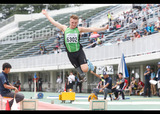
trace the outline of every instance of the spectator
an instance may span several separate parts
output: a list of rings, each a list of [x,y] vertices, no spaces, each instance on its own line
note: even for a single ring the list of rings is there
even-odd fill
[[[57,34],[56,39],[59,41],[62,36],[62,33],[59,31]]]
[[[146,97],[147,93],[148,93],[148,97],[150,97],[151,92],[150,92],[150,83],[149,83],[150,77],[151,77],[150,66],[146,66],[146,71],[144,72],[144,76],[145,76],[145,87],[144,87],[144,97]],[[147,89],[148,89],[148,90]],[[147,92],[148,91],[148,92]]]
[[[41,77],[39,75],[38,77],[38,81],[39,87],[39,91],[42,91],[42,84],[43,82]]]
[[[146,29],[145,28],[143,32],[145,33],[143,33],[143,37],[148,35],[148,33]]]
[[[57,50],[60,46],[60,44],[59,40],[56,44],[56,48]]]
[[[43,54],[46,54],[47,52],[47,51],[44,45],[43,44],[42,50],[43,48]]]
[[[9,82],[8,77],[9,77],[8,73],[9,75],[10,69],[13,67],[8,63],[4,63],[2,66],[2,70],[3,70],[1,74],[0,75],[0,93],[2,97],[8,97],[13,98],[13,100],[12,98],[9,102],[9,106],[11,109],[14,99],[15,92],[16,94],[16,95],[15,99],[17,103],[18,103],[24,99],[24,95],[21,93],[17,93],[20,91],[10,83]],[[14,92],[13,92],[9,89],[12,89],[16,91]]]
[[[90,38],[89,40],[89,44],[87,45],[91,45],[91,49],[92,48],[96,46],[96,42],[95,44],[96,40],[94,38]],[[92,45],[90,44],[95,43]]]
[[[65,80],[65,90],[63,91],[68,91],[69,89],[69,84],[68,79],[69,75],[67,73]]]
[[[122,39],[123,42],[126,41],[130,40],[130,38],[129,36],[128,38],[126,33],[123,40]]]
[[[119,75],[119,77],[118,81],[117,81],[115,86],[113,88],[112,86],[112,91],[114,91],[115,95],[115,100],[119,99],[118,98],[118,93],[120,92],[122,94],[122,98],[124,101],[125,97],[125,96],[123,92],[123,88],[125,80],[124,81],[123,74],[121,73],[119,73],[118,77]]]
[[[142,27],[143,28],[145,24],[147,24],[146,16],[145,18],[143,15],[142,20],[141,28]]]
[[[147,26],[147,24],[145,24],[145,28],[149,36],[150,32],[150,28],[151,27]]]
[[[151,84],[151,89],[152,95],[154,95],[155,97],[156,93],[156,88],[154,84]],[[149,79],[154,80],[155,80],[156,76],[154,72],[154,70],[155,69],[151,68],[151,78]]]
[[[77,93],[77,88],[79,85],[79,93],[82,93],[82,85],[83,81],[79,75],[80,74],[75,73],[75,79],[77,80],[76,91]]]
[[[158,69],[157,73],[158,77],[158,85],[157,83],[158,87],[157,87],[159,91],[158,90],[159,95],[158,93],[159,97],[160,97],[160,62],[158,62]]]
[[[53,49],[54,54],[55,54],[59,53],[57,52],[57,48],[55,46]]]
[[[116,25],[116,29],[120,29],[121,27],[121,26],[118,22]]]
[[[135,31],[136,32],[135,28],[132,28],[131,35],[129,36],[133,38],[134,36]]]
[[[151,23],[149,26],[150,33],[151,35],[154,31],[154,27]]]
[[[102,44],[102,43],[99,37],[97,37],[97,41],[96,39],[98,45]]]
[[[29,87],[29,91],[31,91],[32,80],[31,76],[29,76],[28,83]]]
[[[127,78],[124,78],[125,80],[123,88],[124,91],[127,87],[128,89],[128,82]]]
[[[18,90],[20,85],[21,85],[20,80],[17,80],[16,84],[15,85],[15,86]]]
[[[104,79],[100,79],[100,80],[97,86],[98,89],[103,88],[104,84]],[[103,77],[103,75],[99,75],[102,77]]]
[[[77,73],[72,74],[74,75],[74,79],[75,79],[73,83],[73,91],[76,92],[77,92],[77,76],[76,78],[77,74]]]
[[[62,80],[61,80],[60,76],[58,76],[56,81],[57,83],[57,91],[60,92],[61,90],[61,84]]]
[[[109,25],[110,27],[111,25],[111,16],[110,12],[108,12],[107,17],[108,17]]]
[[[124,15],[122,13],[119,17],[119,21],[121,24],[119,25],[124,25]]]
[[[39,47],[39,54],[43,55],[41,54],[43,54],[43,49],[41,45]]]
[[[73,86],[75,83],[75,75],[74,77],[73,72],[70,72],[70,74],[68,78],[68,83],[69,87],[68,90],[69,93],[69,89],[73,90]]]
[[[75,92],[77,92],[77,89],[79,81],[79,76],[78,78],[77,73],[74,73],[75,79]]]
[[[113,22],[114,18],[115,18],[112,12],[111,15],[111,21]],[[112,26],[113,23],[111,23]]]
[[[131,92],[136,89],[136,81],[134,76],[133,78],[132,76],[131,81],[129,88],[129,95],[130,95],[134,94]]]
[[[83,27],[87,27],[87,24],[85,19],[83,19],[82,24]]]
[[[118,46],[121,42],[122,44],[122,41],[119,37],[117,40],[117,41]]]
[[[134,34],[135,36],[135,38],[140,38],[140,35],[137,30]]]
[[[62,52],[62,48],[61,50],[60,45],[57,50],[57,53],[61,53]]]
[[[135,39],[140,38],[141,37],[139,33],[137,32],[139,31],[135,31],[133,32],[134,34],[134,38],[133,36],[132,41]]]
[[[35,79],[36,85],[36,90],[38,90],[38,77],[36,78],[31,79],[33,80],[33,82],[34,83],[34,81]],[[33,92],[34,90],[35,86],[34,88],[35,84],[34,84],[33,85]]]
[[[54,44],[57,44],[59,41],[58,35],[54,41]]]
[[[160,16],[159,16],[157,21],[155,23],[155,28],[158,30],[156,31],[160,31]]]
[[[101,79],[104,79],[105,81],[105,86],[102,86],[104,87],[100,89],[96,88],[93,89],[93,92],[96,96],[98,99],[98,93],[100,93],[104,91],[104,101],[107,97],[107,94],[112,92],[112,78],[108,76],[110,75],[106,74],[108,73],[104,71],[103,73],[103,77],[101,77],[101,76],[97,74],[92,71],[89,72],[95,75],[95,76]]]
[[[137,20],[133,17],[132,18],[131,23],[132,23],[130,27],[132,28],[136,28],[137,30],[138,27],[136,23]]]
[[[117,22],[113,21],[113,25],[109,28],[110,32],[112,30],[116,30],[116,28]]]
[[[16,83],[14,79],[13,81],[13,85],[14,87]]]
[[[144,84],[141,80],[139,77],[138,82],[137,93],[136,91],[137,95],[141,95],[142,94],[141,91],[143,92],[144,90]]]
[[[83,21],[82,23],[82,18],[80,16],[78,24],[80,24],[77,26],[82,27]]]

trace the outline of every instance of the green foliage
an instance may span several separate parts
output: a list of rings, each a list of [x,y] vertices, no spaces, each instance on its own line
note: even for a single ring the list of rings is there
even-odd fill
[[[1,12],[3,16],[1,18],[0,16],[0,20],[2,19],[6,19],[14,15],[15,14],[30,14],[31,12],[30,8],[28,7],[32,7],[33,11],[32,9],[32,13],[40,13],[42,9],[45,9],[46,7],[46,5],[42,4],[0,4],[0,14]],[[49,4],[48,6],[48,10],[52,10],[64,8],[69,6],[66,4]]]

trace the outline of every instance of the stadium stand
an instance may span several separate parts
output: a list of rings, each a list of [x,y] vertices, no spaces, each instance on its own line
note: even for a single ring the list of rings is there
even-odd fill
[[[16,44],[9,44],[11,45],[9,49],[4,49],[3,48],[1,53],[3,53],[3,50],[4,50],[5,55],[0,58],[1,59],[8,59],[13,58],[26,57],[30,55],[37,55],[38,53],[39,48],[38,48],[40,44],[44,44],[46,47],[48,51],[52,51],[55,46],[54,42],[53,44],[55,38],[54,36],[56,33],[53,32],[50,36],[50,34],[55,28],[48,20],[44,18],[39,18],[41,19],[36,19],[32,21],[29,21],[19,22],[19,30],[4,38],[3,41],[11,39],[13,40],[17,40],[22,39],[28,37],[29,40],[29,38],[32,38],[28,35],[33,36],[33,35],[39,39],[37,41],[29,42],[22,43],[20,42]],[[85,18],[82,18],[87,20],[88,18],[93,16],[97,14],[98,13],[102,13],[107,10],[112,9],[108,6],[106,7],[102,7],[90,10],[87,10],[75,12],[73,14],[80,16]],[[66,13],[64,14],[60,14],[56,16],[52,17],[57,21],[60,22],[60,23],[68,25],[69,23],[68,24],[69,16],[72,14]],[[45,37],[47,36],[47,32],[46,29],[50,29],[48,37]],[[63,40],[61,40],[61,44],[63,44]],[[64,50],[64,47],[61,48]],[[42,37],[43,38],[39,38],[40,37]],[[20,46],[15,46],[18,45]],[[46,31],[46,35],[45,34]],[[54,33],[54,35],[52,34]]]
[[[23,57],[39,55],[39,45],[41,44],[45,46],[47,50],[47,53],[53,53],[53,49],[56,45],[54,42],[56,38],[55,35],[56,35],[58,31],[55,31],[55,28],[47,19],[43,18],[39,18],[41,19],[36,19],[32,21],[25,21],[19,22],[18,27],[19,25],[19,30],[4,38],[3,41],[11,39],[12,41],[16,41],[21,39],[25,39],[27,36],[27,39],[33,38],[33,36],[34,36],[36,40],[34,41],[24,42],[20,42],[13,44],[5,44],[1,46],[1,50],[0,54],[4,56],[0,56],[0,60],[1,59],[20,58]],[[127,23],[125,19],[123,26],[119,29],[115,29],[107,31],[104,31],[105,41],[104,40],[104,45],[108,43],[113,43],[117,42],[118,39],[123,40],[125,34],[131,33],[127,36],[132,36],[132,26],[130,26],[134,23]],[[86,20],[87,23],[90,23],[91,19],[97,16],[98,15],[102,14],[107,11],[117,6],[111,6],[113,7],[106,6],[108,7],[102,7],[90,10],[78,11],[73,13]],[[68,13],[64,13],[66,14],[60,14],[52,17],[57,21],[61,23],[68,25],[68,21],[69,17],[72,14]],[[155,20],[153,19],[157,19],[158,13],[157,6],[151,9],[153,10],[153,15],[149,14],[144,16],[148,19],[147,20],[148,24],[152,23],[154,26]],[[145,29],[140,26],[142,22],[142,18],[140,18],[136,20],[136,24],[138,27],[138,32],[139,30],[141,36],[144,34],[143,29]],[[88,45],[89,43],[88,39],[90,35],[86,34],[81,38],[81,43],[84,47]],[[137,18],[137,17],[143,10],[140,13],[137,9],[133,9],[132,13],[129,16],[133,15],[133,19]],[[60,40],[61,47],[62,51],[66,51],[63,45],[63,36]],[[117,17],[112,21],[115,22],[119,21]],[[4,45],[8,45],[10,47],[5,48],[6,46]],[[157,34],[157,31],[152,32]],[[145,6],[141,7],[145,9]],[[101,33],[99,33],[100,35],[101,37]]]
[[[53,72],[46,72],[49,70],[65,69],[67,64],[70,69],[69,62],[63,58],[66,57],[66,53],[61,53],[59,57],[58,54],[51,54],[55,52],[53,50],[56,46],[57,35],[59,32],[47,19],[43,18],[39,18],[39,19],[23,21],[18,23],[19,30],[9,35],[3,39],[1,39],[0,52],[0,60],[2,64],[4,61],[8,61],[13,64],[14,68],[13,67],[14,72],[18,72],[23,71],[24,78],[23,83],[28,78],[24,77],[29,75],[25,72],[32,71],[38,71],[50,73],[48,77],[52,78]],[[121,52],[125,47],[126,57],[134,57],[140,54],[145,53],[146,57],[148,52],[153,52],[154,49],[158,53],[159,49],[158,44],[158,30],[156,30],[151,34],[146,37],[144,35],[144,31],[145,27],[142,26],[143,20],[143,15],[147,21],[147,25],[152,24],[155,28],[155,23],[159,14],[159,5],[155,5],[151,8],[152,12],[147,14],[143,14],[145,10],[139,11],[136,9],[132,9],[132,12],[128,11],[128,13],[123,13],[114,15],[113,23],[117,21],[121,24],[120,28],[116,29],[112,29],[100,32],[99,31],[100,37],[98,37],[102,40],[102,44],[95,47],[97,48],[91,48],[87,45],[91,42],[88,40],[90,37],[89,33],[83,34],[80,41],[84,48],[90,48],[85,50],[86,56],[91,55],[91,61],[96,65],[111,64],[112,61],[114,65],[117,64],[117,58],[120,58]],[[71,14],[75,14],[81,17],[85,17],[85,22],[90,24],[94,22],[92,18],[99,20],[98,16],[105,15],[114,8],[118,9],[117,6],[112,6],[108,7],[101,7],[89,10],[78,11],[71,13],[65,13],[52,16],[55,20],[59,21],[60,23],[68,25],[68,19]],[[136,28],[136,25],[139,29],[136,29],[140,35],[140,39],[134,42],[131,41],[125,42],[121,45],[115,45],[124,40],[124,36],[127,35],[130,39],[134,38],[132,30]],[[151,36],[153,36],[154,43],[156,43],[154,47],[148,49],[148,48],[139,45],[140,43],[152,41]],[[134,20],[135,24],[127,22],[127,18],[126,17],[123,24],[119,21],[119,14],[125,16],[129,16],[130,20]],[[39,54],[39,46],[43,44],[46,48],[48,54],[43,55]],[[61,45],[62,52],[66,50],[63,45],[63,34],[59,41]],[[143,70],[144,64],[140,65],[141,73],[143,77]],[[91,82],[95,83],[91,78],[89,81],[85,83],[89,84]],[[99,26],[104,26],[108,23],[106,21]],[[142,9],[146,9],[147,5],[142,5]],[[28,87],[28,83],[26,82],[24,87]],[[45,87],[49,84],[46,80]],[[86,84],[87,89],[91,89]],[[112,45],[110,46],[107,49],[107,45]],[[109,27],[113,28],[113,24]],[[132,45],[136,47],[132,49]],[[128,59],[130,63],[132,63],[130,59]],[[20,63],[16,64],[17,60]],[[130,49],[126,48],[127,45]],[[102,34],[105,36],[102,38]],[[111,53],[112,50],[115,53]],[[151,58],[148,54],[148,58]],[[95,51],[99,53],[98,55]],[[141,37],[145,37],[144,39]],[[138,60],[139,58],[134,61]],[[112,60],[111,61],[106,60]]]

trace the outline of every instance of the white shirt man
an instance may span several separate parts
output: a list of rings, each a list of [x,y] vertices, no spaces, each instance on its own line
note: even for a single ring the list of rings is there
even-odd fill
[[[61,90],[61,85],[62,79],[60,77],[59,75],[56,81],[57,83],[57,91],[60,92]]]
[[[72,83],[72,81],[75,81],[75,75],[74,77],[73,73],[70,73],[69,77],[68,78],[69,83]]]
[[[56,82],[57,82],[59,85],[62,81],[60,77],[58,77]]]

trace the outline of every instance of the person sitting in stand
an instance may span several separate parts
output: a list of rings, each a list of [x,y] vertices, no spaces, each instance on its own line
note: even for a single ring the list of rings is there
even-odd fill
[[[144,89],[144,84],[139,77],[138,86],[136,92],[137,95],[141,95],[143,93]]]
[[[132,91],[136,89],[136,81],[134,76],[133,78],[132,76],[131,81],[129,88],[130,92],[129,93],[130,96],[132,93]]]
[[[106,71],[103,71],[103,77],[101,77],[101,76],[97,74],[92,71],[89,72],[91,73],[97,77],[104,80],[105,82],[104,86],[101,88],[95,88],[94,87],[93,92],[98,99],[98,94],[102,92],[104,92],[104,101],[107,97],[107,94],[112,92],[111,88],[112,90],[112,78],[110,77],[109,76]]]
[[[122,98],[124,101],[125,97],[123,90],[124,84],[125,81],[123,77],[123,73],[120,72],[118,76],[119,76],[119,77],[118,81],[117,81],[115,86],[113,88],[112,86],[112,91],[114,91],[115,95],[115,99],[113,100],[118,100],[118,93],[120,92],[121,95],[122,93]]]

